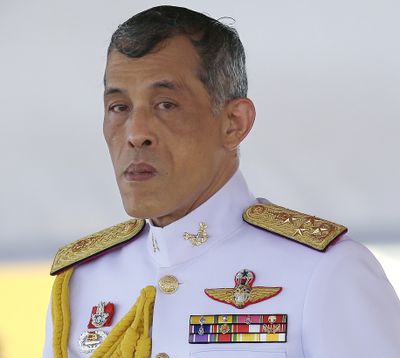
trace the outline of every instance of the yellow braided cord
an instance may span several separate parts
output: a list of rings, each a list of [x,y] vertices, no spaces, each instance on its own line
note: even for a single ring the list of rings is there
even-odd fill
[[[146,293],[152,297],[146,300],[144,307],[143,322],[143,332],[137,344],[136,353],[135,358],[149,358],[151,353],[151,340],[149,335],[150,327],[152,323],[154,303],[155,299],[155,288],[150,292]]]
[[[52,311],[53,333],[53,348],[54,358],[62,358],[61,345],[62,328],[63,324],[61,305],[61,297],[62,285],[64,278],[65,274],[61,272],[56,278],[53,284],[52,293]]]
[[[110,353],[104,357],[108,358],[112,356],[118,354],[115,352],[120,352],[120,345],[122,340],[124,336],[125,335],[121,335],[115,342],[108,351]]]
[[[63,320],[63,327],[61,341],[61,348],[63,357],[68,358],[68,345],[70,325],[70,319],[69,296],[69,282],[72,275],[73,271],[72,269],[66,271],[66,275],[62,285],[61,305]]]
[[[73,268],[70,269],[59,274],[54,281],[52,292],[52,309],[53,331],[53,348],[54,358],[67,358],[68,352],[68,340],[70,324],[69,299],[69,282],[73,272]]]
[[[133,307],[129,311],[112,330],[105,340],[96,350],[90,358],[150,358],[151,350],[151,340],[149,336],[149,332],[152,321],[152,317],[156,291],[154,286],[147,286],[142,290],[140,295]]]
[[[133,322],[127,329],[125,333],[120,346],[122,357],[132,357],[135,351],[137,342],[139,337],[143,330],[143,324],[144,306],[146,298],[146,294],[145,290],[142,290],[141,294],[138,300],[138,303],[136,311],[136,315]],[[116,357],[120,356],[118,354]]]

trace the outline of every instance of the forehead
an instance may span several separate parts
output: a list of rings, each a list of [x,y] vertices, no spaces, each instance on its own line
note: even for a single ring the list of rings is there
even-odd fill
[[[165,80],[178,83],[181,82],[185,83],[198,79],[198,73],[200,62],[198,54],[189,39],[183,36],[177,36],[164,42],[154,51],[139,58],[132,58],[125,55],[116,50],[111,51],[108,58],[105,75],[105,83],[106,87],[112,87],[123,84],[127,85],[131,84],[140,85],[148,82]]]

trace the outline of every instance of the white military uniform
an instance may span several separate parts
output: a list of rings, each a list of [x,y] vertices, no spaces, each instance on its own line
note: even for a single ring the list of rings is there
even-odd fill
[[[92,307],[102,301],[115,303],[114,323],[118,322],[135,302],[142,288],[148,285],[158,286],[159,279],[166,275],[173,275],[179,280],[179,288],[175,293],[166,294],[157,288],[152,329],[152,358],[163,352],[160,357],[181,358],[364,358],[400,358],[400,302],[380,265],[366,248],[344,236],[323,253],[248,224],[242,220],[243,211],[258,201],[249,193],[241,173],[237,172],[226,185],[206,202],[183,218],[163,228],[152,226],[150,222],[138,236],[127,244],[76,267],[70,282],[70,299],[71,325],[69,339],[69,357],[87,357],[91,356],[80,352],[78,340],[87,327]],[[286,343],[227,343],[189,344],[189,316],[195,315],[263,314],[287,314]],[[282,287],[282,291],[275,296],[241,309],[212,299],[203,292],[207,288],[234,287],[235,273],[246,268],[256,274],[254,286]],[[207,226],[208,240],[197,247],[183,237],[185,232],[196,233],[203,221]],[[52,357],[52,323],[50,314],[47,321],[47,337],[43,357]],[[105,327],[104,331],[109,332],[112,327]]]

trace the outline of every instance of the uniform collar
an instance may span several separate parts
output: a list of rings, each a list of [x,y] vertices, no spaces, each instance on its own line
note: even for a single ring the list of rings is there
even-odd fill
[[[148,232],[147,245],[149,254],[156,266],[161,267],[170,267],[190,260],[202,254],[207,251],[218,243],[226,239],[243,224],[242,215],[243,211],[255,201],[254,197],[249,191],[246,183],[239,169],[222,188],[200,206],[182,218],[162,228],[154,226],[150,219],[148,222],[150,228]],[[197,233],[201,222],[204,222],[207,226],[208,240],[200,245],[195,247],[190,241],[184,239],[184,233],[187,232],[193,234]]]

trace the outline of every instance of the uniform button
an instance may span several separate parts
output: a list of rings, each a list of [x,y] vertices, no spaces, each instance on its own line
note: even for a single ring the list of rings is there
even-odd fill
[[[168,275],[161,277],[158,283],[160,289],[163,293],[167,294],[171,294],[177,291],[179,284],[178,280],[175,276],[171,275]]]
[[[169,358],[169,355],[165,353],[159,353],[154,357],[157,358]]]

